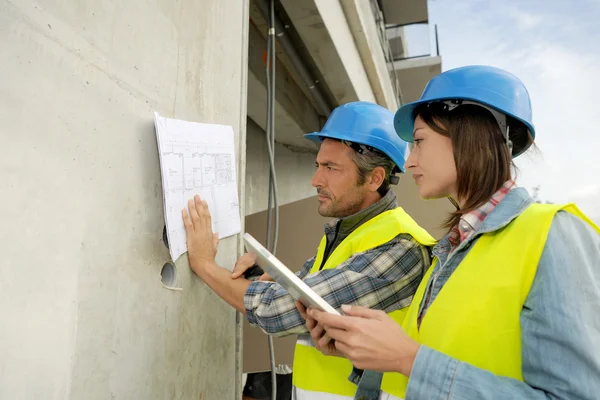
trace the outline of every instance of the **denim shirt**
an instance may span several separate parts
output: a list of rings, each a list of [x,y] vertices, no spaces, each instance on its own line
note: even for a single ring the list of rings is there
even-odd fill
[[[524,382],[510,378],[497,376],[487,371],[465,363],[422,345],[414,361],[405,399],[600,399],[600,236],[587,223],[567,212],[559,211],[553,220],[530,292],[525,302],[520,318],[522,334],[522,370]],[[448,257],[450,245],[446,236],[432,250],[439,260],[436,267],[445,270],[432,285],[431,302],[481,234],[498,230],[512,221],[531,204],[532,200],[524,189],[519,188],[511,191],[486,218],[475,234],[464,242]]]

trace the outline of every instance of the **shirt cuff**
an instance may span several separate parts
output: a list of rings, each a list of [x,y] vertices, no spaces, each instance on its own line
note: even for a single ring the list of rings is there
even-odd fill
[[[460,362],[444,354],[423,345],[421,345],[414,362],[408,384],[406,395],[406,399],[427,399],[431,398],[442,399],[449,399],[452,389],[454,381]]]
[[[266,289],[270,286],[268,282],[262,281],[254,281],[250,283],[244,296],[244,306],[246,310],[246,316],[248,321],[251,326],[257,326],[257,318],[255,312],[260,302],[260,300]]]
[[[263,290],[261,290],[263,287],[265,282],[253,281],[255,282],[250,282],[250,286],[246,289],[246,293],[244,295],[244,307],[246,310],[246,318],[248,319],[248,323],[252,326],[256,326],[256,315],[254,312],[257,306],[260,299],[257,299],[258,295],[263,293]]]

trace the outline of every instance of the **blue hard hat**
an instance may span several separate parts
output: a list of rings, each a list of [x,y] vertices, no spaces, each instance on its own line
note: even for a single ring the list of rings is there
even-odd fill
[[[466,66],[447,71],[431,79],[424,90],[420,100],[400,106],[395,115],[394,122],[395,129],[400,138],[408,142],[413,142],[414,118],[414,110],[420,104],[446,100],[467,100],[487,106],[513,118],[525,125],[531,136],[535,139],[535,130],[532,120],[532,111],[529,93],[521,80],[512,74],[504,70],[489,66]],[[520,155],[527,149],[528,145],[520,148],[513,148],[513,157]]]
[[[371,102],[359,101],[345,104],[334,109],[321,131],[304,135],[305,138],[320,142],[327,138],[344,140],[371,147],[387,155],[396,165],[400,171],[404,173],[404,167],[408,145],[405,141],[401,140],[394,130],[394,114],[385,108]]]

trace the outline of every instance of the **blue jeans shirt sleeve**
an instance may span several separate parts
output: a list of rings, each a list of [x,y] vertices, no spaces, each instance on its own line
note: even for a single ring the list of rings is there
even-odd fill
[[[521,314],[522,340],[522,371],[525,382],[498,376],[457,360],[424,346],[419,351],[414,363],[405,400],[438,398],[446,399],[598,399],[600,395],[600,317],[598,312],[600,305],[600,237],[590,226],[575,216],[561,211],[555,217],[538,267],[538,271]]]

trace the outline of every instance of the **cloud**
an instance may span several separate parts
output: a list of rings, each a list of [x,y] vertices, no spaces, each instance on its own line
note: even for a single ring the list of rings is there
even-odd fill
[[[600,224],[600,185],[596,184],[589,184],[579,188],[573,192],[567,202],[573,202],[590,218]]]
[[[539,26],[543,22],[544,18],[539,14],[535,14],[527,12],[521,11],[515,8],[509,10],[509,15],[514,18],[517,23],[517,27],[522,30],[527,30],[535,28]]]
[[[600,198],[600,184],[591,183],[580,187],[574,190],[569,197],[571,201],[584,200],[593,200],[596,198]]]

